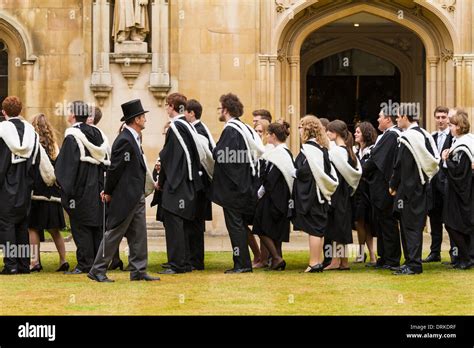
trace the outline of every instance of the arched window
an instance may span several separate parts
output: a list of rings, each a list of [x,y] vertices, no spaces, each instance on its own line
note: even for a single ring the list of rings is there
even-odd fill
[[[0,105],[8,95],[8,53],[6,44],[2,41],[0,39]]]

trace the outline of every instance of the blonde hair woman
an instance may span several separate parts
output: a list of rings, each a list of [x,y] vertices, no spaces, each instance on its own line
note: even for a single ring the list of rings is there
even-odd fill
[[[39,253],[40,249],[40,241],[44,241],[44,230],[48,230],[54,241],[60,257],[60,265],[57,271],[61,272],[69,270],[69,265],[65,258],[66,255],[64,241],[60,231],[65,228],[65,223],[63,210],[61,204],[60,193],[57,186],[48,187],[44,182],[39,172],[35,173],[34,182],[34,187],[28,225],[29,227],[29,237],[32,250],[37,250],[36,257],[31,257],[30,272],[38,272],[42,270]],[[54,129],[44,114],[38,114],[33,119],[32,124],[39,137],[40,143],[45,150],[53,166],[59,152]]]
[[[309,264],[305,271],[307,273],[322,272],[324,267],[322,253],[328,217],[329,202],[338,185],[337,174],[330,161],[328,152],[329,140],[319,119],[312,115],[307,115],[300,120],[299,131],[302,147],[295,161],[296,170],[294,174],[294,204],[295,208],[294,229],[306,232],[309,236]]]

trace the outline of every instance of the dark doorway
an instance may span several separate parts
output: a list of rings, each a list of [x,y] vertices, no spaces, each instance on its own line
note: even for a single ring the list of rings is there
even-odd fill
[[[7,48],[5,44],[0,40],[0,104],[2,103],[4,99],[8,96],[8,57]]]
[[[360,121],[370,121],[377,127],[377,120],[382,103],[400,102],[400,73],[397,67],[390,62],[360,50],[352,49],[331,56],[317,62],[311,66],[306,77],[307,89],[307,113],[313,114],[319,117],[325,117],[331,120],[340,119],[346,122],[352,131],[356,123]]]

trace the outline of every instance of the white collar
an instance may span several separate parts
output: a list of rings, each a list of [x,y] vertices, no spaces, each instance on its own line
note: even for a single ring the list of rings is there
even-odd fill
[[[184,116],[184,114],[179,114],[174,117],[170,119],[172,120],[170,121],[175,121],[180,118]]]
[[[445,134],[446,136],[449,135],[450,130],[448,126],[446,129],[441,131],[442,130],[438,130],[437,133],[440,134]]]
[[[194,122],[190,123],[194,126],[199,123],[200,123],[200,120],[196,119],[198,120],[195,120]]]
[[[72,127],[74,127],[78,126],[84,122],[77,122],[73,124]]]
[[[124,128],[128,129],[132,134],[134,138],[137,142],[140,147],[140,137],[137,131],[131,127],[130,127],[127,125],[125,125]]]
[[[415,122],[411,124],[410,125],[407,129],[407,130],[411,129],[415,127],[419,127],[418,122]]]

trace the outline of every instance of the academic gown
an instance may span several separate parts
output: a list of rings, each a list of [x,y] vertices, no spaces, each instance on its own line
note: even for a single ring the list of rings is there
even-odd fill
[[[474,172],[471,166],[471,161],[462,150],[457,153],[457,161],[454,159],[452,153],[446,162],[447,168],[441,167],[446,175],[448,182],[446,186],[446,196],[443,214],[445,224],[460,233],[474,235]]]
[[[106,168],[103,164],[98,165],[86,162],[80,160],[80,151],[76,140],[72,135],[68,135],[64,140],[59,154],[56,160],[55,171],[56,178],[61,188],[61,198],[62,204],[67,213],[82,225],[95,227],[102,226],[103,222],[103,205],[100,199],[100,194],[104,188],[104,172]],[[100,146],[104,141],[99,130],[84,123],[80,123],[79,128],[89,141],[96,146]],[[85,152],[86,156],[91,156],[88,150],[85,146]]]
[[[33,155],[25,161],[12,165],[12,153],[6,144],[4,140],[0,138],[0,213],[3,220],[14,223],[19,223],[25,220],[29,213],[31,202],[31,194],[33,188],[35,167],[37,167],[40,159],[39,151],[33,167]],[[24,131],[25,127],[21,120],[17,119],[3,122],[12,122],[15,126],[21,141],[23,141]]]
[[[353,217],[355,221],[363,220],[365,223],[370,225],[372,220],[372,212],[370,198],[370,186],[366,178],[363,174],[356,191],[352,198],[353,204]],[[362,168],[370,156],[370,152],[366,152],[362,157],[360,157],[359,150],[357,156],[359,157]],[[375,232],[372,228],[371,233]]]
[[[221,136],[213,152],[215,164],[213,180],[211,184],[211,196],[213,202],[225,208],[250,216],[254,215],[257,199],[257,177],[252,175],[252,171],[248,159],[245,161],[239,161],[240,153],[247,153],[247,149],[244,140],[239,132],[231,127],[226,127],[223,131]]]
[[[423,173],[425,181],[424,185],[421,183],[418,166],[410,150],[402,143],[400,144],[394,166],[393,176],[390,182],[390,187],[396,190],[393,211],[399,217],[403,211],[405,217],[404,221],[406,229],[421,231],[423,230],[426,222],[426,217],[431,205],[431,188],[428,182],[428,177]],[[425,145],[429,152],[434,156],[434,152],[429,141],[425,136]],[[418,126],[413,129],[425,135]]]
[[[327,234],[327,238],[332,241],[341,244],[350,244],[353,242],[352,233],[352,217],[351,200],[352,188],[336,168],[336,171],[339,183],[335,192],[331,197],[331,204],[329,208]],[[348,163],[355,169],[357,164],[348,155]],[[346,147],[344,148],[348,151]]]
[[[164,147],[160,153],[161,168],[159,178],[159,185],[162,189],[162,208],[184,219],[192,220],[196,217],[198,201],[197,198],[199,191],[203,190],[202,180],[199,174],[200,162],[198,151],[188,128],[179,122],[173,122],[186,145],[190,155],[192,164],[192,180],[189,179],[188,165],[185,152],[173,130],[169,128],[166,135]]]
[[[398,142],[398,134],[394,131],[387,130],[382,136],[372,150],[369,158],[363,163],[363,179],[366,179],[368,184],[369,190],[370,200],[373,205],[380,210],[385,210],[392,209],[393,205],[393,198],[389,193],[389,182],[393,172],[393,168],[397,152]]]
[[[267,236],[276,241],[283,242],[289,242],[290,226],[290,220],[292,215],[292,211],[290,203],[291,197],[290,191],[287,183],[281,171],[274,165],[270,162],[268,162],[262,176],[262,182],[265,192],[261,199],[258,199],[253,226],[253,233],[260,235]],[[290,151],[286,150],[290,155],[293,161],[293,157]]]
[[[293,190],[295,209],[295,215],[293,220],[294,230],[301,230],[311,235],[319,237],[323,237],[327,227],[328,213],[328,202],[321,196],[325,203],[320,203],[317,194],[317,186],[308,162],[304,153],[300,152],[295,160],[296,176],[294,183]],[[305,144],[314,146],[323,152],[324,164],[324,172],[331,177],[331,163],[329,157],[328,150],[311,141]]]
[[[198,207],[198,211],[197,215],[204,219],[208,221],[212,221],[212,205],[210,189],[211,189],[211,180],[203,168],[201,166],[201,171],[203,174],[201,177],[204,189],[200,194]],[[209,142],[209,149],[212,153],[213,149],[210,140],[209,136],[205,128],[200,121],[194,125],[197,132],[207,138]]]

